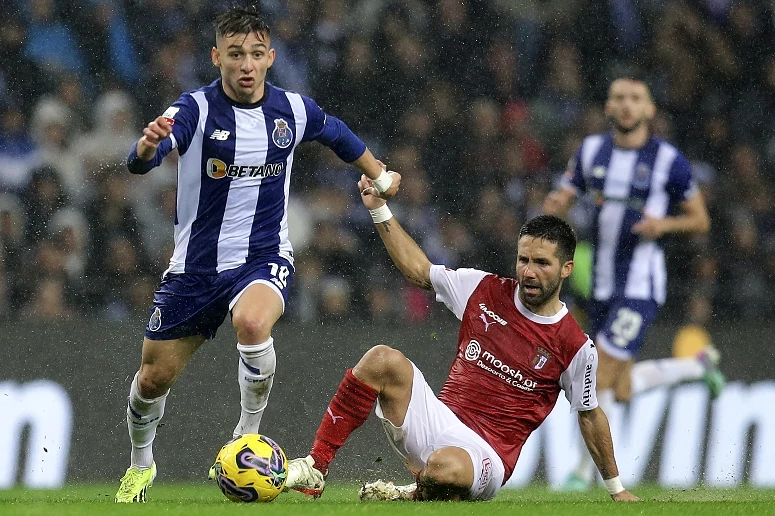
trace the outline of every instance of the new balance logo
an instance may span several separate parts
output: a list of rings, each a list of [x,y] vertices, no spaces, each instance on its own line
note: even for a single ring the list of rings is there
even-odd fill
[[[327,412],[331,417],[332,419],[334,424],[336,424],[337,419],[342,419],[345,417],[341,416],[335,416],[330,407],[327,408]]]
[[[219,129],[215,129],[212,134],[210,138],[216,140],[223,141],[227,140],[230,134],[230,131],[227,131]]]

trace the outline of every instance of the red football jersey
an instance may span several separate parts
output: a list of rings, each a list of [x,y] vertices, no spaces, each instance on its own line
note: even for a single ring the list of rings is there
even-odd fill
[[[520,301],[517,295],[517,281],[470,269],[448,270],[434,265],[431,276],[438,300],[443,301],[461,320],[457,354],[438,398],[457,415],[461,421],[485,439],[501,457],[506,471],[504,482],[511,476],[524,442],[552,411],[561,389],[565,390],[572,407],[577,410],[588,410],[596,407],[595,384],[597,354],[593,344],[564,306],[559,313],[549,317],[533,314]]]

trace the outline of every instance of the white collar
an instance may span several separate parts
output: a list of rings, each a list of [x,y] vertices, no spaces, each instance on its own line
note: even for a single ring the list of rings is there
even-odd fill
[[[520,313],[533,322],[540,324],[554,324],[560,321],[568,312],[566,304],[561,301],[562,307],[557,313],[551,316],[544,316],[536,314],[529,310],[522,302],[518,295],[519,285],[517,285],[517,289],[515,291],[515,303],[517,308]]]

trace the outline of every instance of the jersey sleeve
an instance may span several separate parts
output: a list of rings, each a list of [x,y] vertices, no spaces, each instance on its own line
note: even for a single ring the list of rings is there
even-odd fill
[[[581,156],[581,147],[579,147],[574,155],[569,161],[565,172],[560,181],[560,187],[571,190],[578,196],[586,192],[587,189],[586,182],[583,172],[583,166]]]
[[[588,338],[586,343],[580,348],[565,371],[561,374],[559,386],[563,389],[573,411],[585,411],[594,409],[599,405],[596,396],[596,373],[598,361],[597,350],[592,340]]]
[[[177,148],[180,155],[185,154],[195,133],[199,117],[199,105],[189,93],[185,93],[161,115],[173,121],[172,132],[170,136],[161,141],[153,159],[149,161],[143,161],[137,155],[137,143],[134,144],[127,159],[127,167],[133,174],[144,174],[160,164],[167,154]]]
[[[691,164],[687,158],[679,152],[674,160],[669,173],[667,183],[665,187],[671,201],[679,203],[690,199],[695,196],[699,189],[693,176]]]
[[[488,273],[479,270],[467,268],[463,268],[455,270],[448,269],[441,265],[432,265],[430,271],[430,276],[431,282],[436,293],[436,300],[445,304],[449,310],[453,312],[456,317],[461,320],[465,308],[470,297],[481,281]]]
[[[317,141],[331,148],[339,158],[348,163],[353,162],[363,155],[366,149],[365,143],[356,136],[345,123],[333,116],[327,114],[310,98],[302,96],[303,101],[307,115],[307,122],[302,141]]]

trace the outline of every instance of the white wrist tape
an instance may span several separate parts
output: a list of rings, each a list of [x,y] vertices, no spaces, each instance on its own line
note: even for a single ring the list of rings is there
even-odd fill
[[[619,475],[610,479],[604,480],[605,485],[610,495],[614,495],[621,492],[625,490],[625,489],[621,481]]]
[[[378,193],[383,193],[389,189],[392,184],[393,180],[392,176],[385,170],[387,169],[382,169],[381,174],[375,179],[370,180]]]
[[[384,205],[377,208],[369,211],[374,223],[376,224],[384,222],[388,220],[393,217],[393,215],[387,204]]]

